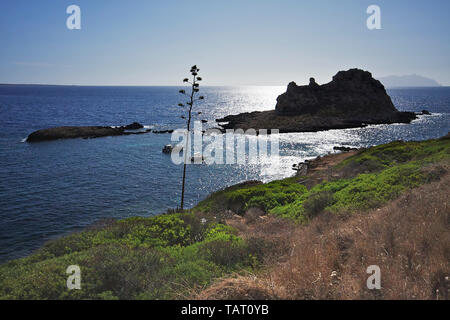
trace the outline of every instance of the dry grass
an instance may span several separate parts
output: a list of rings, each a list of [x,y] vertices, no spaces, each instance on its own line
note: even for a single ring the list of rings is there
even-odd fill
[[[224,279],[213,286],[206,289],[199,294],[196,298],[202,300],[206,299],[213,300],[261,300],[280,299],[277,292],[277,288],[272,283],[268,282],[263,278],[259,278],[254,275],[243,276],[237,275],[234,277]]]
[[[249,217],[234,217],[227,222],[236,227],[242,236],[257,243],[262,243],[261,248],[266,254],[266,268],[256,275],[237,276],[221,280],[196,295],[200,299],[449,299],[450,255],[450,223],[448,197],[450,189],[450,177],[447,173],[441,179],[413,190],[379,209],[351,215],[320,214],[305,226],[297,226],[282,220],[267,216],[261,217],[254,213],[250,213]],[[366,286],[367,277],[366,268],[370,265],[378,265],[381,270],[381,290],[369,290]]]

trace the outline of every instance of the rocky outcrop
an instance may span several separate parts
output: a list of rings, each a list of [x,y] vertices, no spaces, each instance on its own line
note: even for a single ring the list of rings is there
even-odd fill
[[[144,128],[143,125],[137,122],[133,122],[133,123],[128,125],[123,128],[126,130],[136,130]]]
[[[275,110],[278,115],[291,115],[314,114],[345,116],[360,116],[377,118],[388,117],[397,112],[397,111],[381,82],[373,78],[370,72],[357,69],[351,69],[347,71],[341,71],[336,74],[331,82],[323,85],[318,85],[311,77],[309,85],[301,86],[297,86],[294,81],[289,84],[286,92],[278,97]]]
[[[95,138],[109,136],[113,136],[137,134],[142,134],[150,132],[152,131],[149,129],[144,131],[134,132],[130,132],[125,130],[135,130],[143,127],[140,123],[132,123],[134,124],[119,127],[99,126],[64,126],[45,129],[38,130],[30,134],[26,141],[29,142],[35,142],[55,140],[59,139],[82,138]]]
[[[357,69],[349,69],[351,70],[338,72],[328,84],[318,85],[311,77],[309,85],[299,86],[294,82],[289,83],[287,91],[278,97],[276,106],[274,111],[256,112],[229,116],[215,121],[228,123],[221,125],[226,129],[248,128],[263,129],[277,128],[282,132],[317,131],[322,130],[357,127],[371,124],[394,123],[408,123],[417,117],[413,112],[400,112],[396,109],[382,84],[377,80],[373,78],[370,72]]]
[[[162,150],[162,152],[166,154],[170,154],[173,150],[173,146],[169,144],[170,145],[165,145]]]

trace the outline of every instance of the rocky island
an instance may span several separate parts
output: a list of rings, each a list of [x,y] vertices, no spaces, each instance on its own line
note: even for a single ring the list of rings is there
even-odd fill
[[[365,126],[371,124],[410,123],[417,115],[413,112],[401,112],[396,109],[381,82],[373,78],[370,72],[357,69],[349,69],[351,70],[338,72],[328,84],[318,85],[312,77],[308,85],[299,86],[294,82],[289,83],[286,92],[278,96],[275,110],[259,112],[243,113],[236,115],[230,115],[216,121],[222,124],[223,129],[277,129],[281,132],[311,132],[332,129],[339,129]]]
[[[113,136],[137,134],[141,134],[151,132],[151,128],[144,131],[132,131],[141,129],[144,127],[139,123],[135,122],[126,126],[113,127],[109,126],[63,126],[37,130],[29,135],[26,140],[28,142],[35,142],[55,140],[59,139],[82,138],[88,139],[89,138],[95,138],[109,136]]]

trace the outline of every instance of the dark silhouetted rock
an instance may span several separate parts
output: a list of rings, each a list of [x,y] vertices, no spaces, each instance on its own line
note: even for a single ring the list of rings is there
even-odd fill
[[[297,164],[293,164],[292,169],[296,171],[296,175],[303,176],[301,175],[306,175],[308,171],[309,167],[309,161],[304,161],[306,162],[301,162]]]
[[[173,148],[173,146],[169,144],[170,145],[165,145],[162,150],[163,153],[168,154],[172,152]]]
[[[159,134],[173,133],[174,130],[170,129],[168,130],[158,130],[160,131],[156,130],[153,130],[152,133]]]
[[[369,72],[357,69],[349,69],[351,70],[338,72],[329,83],[321,85],[317,84],[314,78],[310,78],[310,85],[298,86],[294,81],[288,84],[287,91],[278,97],[275,110],[271,111],[244,113],[237,115],[231,115],[218,120],[224,129],[273,129],[277,128],[281,132],[296,132],[359,127],[371,124],[396,123],[408,123],[417,117],[413,112],[400,112],[396,109],[382,84],[371,76]]]
[[[144,128],[143,125],[137,122],[133,122],[133,123],[128,125],[123,128],[126,130],[136,130]]]
[[[375,80],[369,72],[357,69],[351,69],[347,71],[341,71],[336,74],[331,82],[320,86],[311,77],[309,86],[298,86],[293,82],[290,83],[286,92],[278,97],[275,110],[278,115],[293,115],[314,114],[348,116],[359,116],[379,118],[384,117],[388,117],[397,112],[391,100],[381,82]]]
[[[38,130],[34,132],[29,135],[26,141],[29,142],[34,142],[47,141],[61,139],[81,138],[85,139],[102,137],[109,136],[129,135],[134,134],[142,134],[147,133],[152,131],[148,130],[137,132],[126,132],[125,129],[130,126],[115,127],[103,126],[63,126],[51,128]],[[129,125],[135,127],[135,124]]]

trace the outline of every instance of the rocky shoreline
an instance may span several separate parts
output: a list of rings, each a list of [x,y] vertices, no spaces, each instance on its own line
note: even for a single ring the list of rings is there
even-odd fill
[[[312,115],[284,116],[277,115],[275,111],[264,111],[262,112],[243,113],[236,115],[230,115],[215,121],[225,124],[220,125],[224,130],[229,129],[241,129],[246,130],[252,128],[256,130],[263,129],[278,129],[280,133],[299,132],[314,132],[335,129],[341,129],[363,127],[369,125],[380,124],[409,123],[418,117],[414,112],[399,112],[388,118],[375,118],[369,119],[324,117]]]
[[[401,112],[396,109],[381,82],[373,78],[369,72],[357,69],[349,69],[351,70],[338,72],[328,84],[318,85],[312,77],[308,86],[299,86],[294,82],[289,83],[287,91],[278,97],[275,110],[259,112],[243,113],[236,115],[231,115],[215,120],[225,129],[278,129],[280,133],[293,132],[312,132],[333,129],[338,129],[360,127],[376,124],[409,123],[418,117],[414,112]]]

